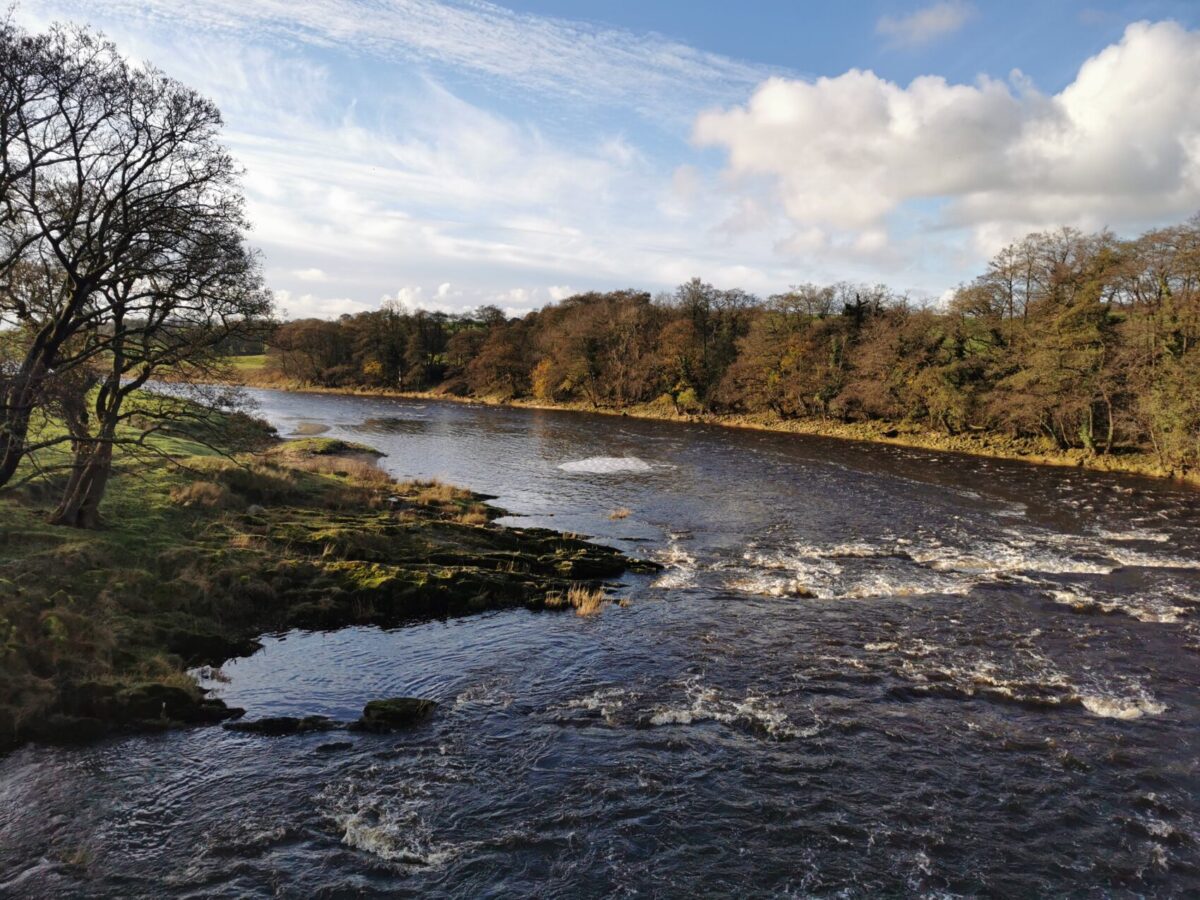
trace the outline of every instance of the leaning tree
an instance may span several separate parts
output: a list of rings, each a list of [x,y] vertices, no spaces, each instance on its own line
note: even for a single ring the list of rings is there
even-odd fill
[[[199,296],[198,287],[210,276],[214,245],[241,261],[246,317],[260,315],[263,296],[256,264],[241,243],[246,226],[237,165],[219,141],[220,114],[212,102],[153,68],[132,65],[107,41],[83,29],[56,27],[43,36],[31,36],[6,23],[0,33],[0,113],[3,117],[3,168],[0,175],[0,279],[8,280],[19,267],[39,273],[51,284],[31,306],[0,282],[0,320],[25,335],[0,377],[0,487],[12,478],[26,450],[31,417],[51,381],[78,366],[98,367],[106,384],[125,363],[116,361],[136,327],[155,318],[145,310],[147,293],[159,296],[158,324],[147,325],[155,335],[186,314],[177,311],[163,315],[164,296]],[[93,451],[101,438],[84,435]],[[214,304],[228,304],[228,293]]]

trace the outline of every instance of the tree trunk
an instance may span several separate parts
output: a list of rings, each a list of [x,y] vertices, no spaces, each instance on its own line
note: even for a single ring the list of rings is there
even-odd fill
[[[39,363],[34,363],[29,370],[18,373],[5,388],[3,395],[3,405],[0,409],[0,488],[12,478],[25,454],[29,424],[43,379],[44,367]]]
[[[76,456],[76,465],[69,480],[61,502],[50,518],[52,524],[83,528],[95,528],[99,523],[99,508],[111,470],[112,446],[108,440],[82,445]]]

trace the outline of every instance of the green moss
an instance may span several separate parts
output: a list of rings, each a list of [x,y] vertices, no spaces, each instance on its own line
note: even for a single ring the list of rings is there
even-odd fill
[[[305,460],[346,454],[361,460],[363,447],[318,438],[273,445],[258,453],[245,452],[245,433],[265,434],[231,418],[228,444],[165,435],[156,457],[135,459],[119,452],[103,510],[104,527],[92,533],[48,526],[45,517],[57,498],[50,474],[0,496],[0,747],[28,737],[99,733],[109,727],[160,727],[169,722],[211,722],[229,714],[203,700],[184,668],[253,651],[257,634],[292,627],[334,628],[353,623],[391,624],[432,615],[458,615],[504,606],[542,607],[546,594],[565,591],[573,581],[618,576],[629,563],[620,553],[548,531],[482,527],[457,521],[464,507],[481,501],[468,493],[444,505],[415,502],[428,485],[399,485],[361,467],[311,469]],[[199,482],[219,485],[230,497],[220,504],[189,503]],[[386,500],[392,496],[411,499],[394,513]],[[503,512],[486,506],[489,519]]]

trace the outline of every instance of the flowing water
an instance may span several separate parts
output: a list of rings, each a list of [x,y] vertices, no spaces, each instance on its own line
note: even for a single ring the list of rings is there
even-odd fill
[[[322,432],[376,445],[399,477],[440,477],[493,495],[520,522],[582,533],[666,564],[661,575],[627,578],[615,592],[631,602],[592,618],[513,610],[401,628],[272,635],[258,654],[226,664],[214,688],[250,716],[315,713],[350,719],[373,697],[417,694],[442,704],[429,723],[394,736],[319,734],[274,739],[207,729],[112,740],[81,749],[25,748],[0,761],[0,894],[109,896],[610,895],[1186,895],[1200,893],[1200,494],[1152,481],[800,437],[585,415],[261,391],[261,412],[286,434]]]

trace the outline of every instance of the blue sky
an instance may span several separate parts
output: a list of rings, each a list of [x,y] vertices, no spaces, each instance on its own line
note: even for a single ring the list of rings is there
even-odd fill
[[[452,0],[22,0],[17,16],[37,28],[56,18],[87,22],[107,32],[130,56],[150,61],[216,99],[226,116],[226,139],[245,167],[249,208],[270,281],[288,315],[334,316],[394,302],[450,311],[493,302],[516,313],[580,290],[634,286],[658,292],[694,275],[767,295],[804,281],[882,280],[917,297],[936,298],[979,271],[991,252],[1028,231],[1065,224],[1129,233],[1200,211],[1200,3],[1165,1],[1116,3],[1028,2],[668,2],[524,0],[501,4]]]

